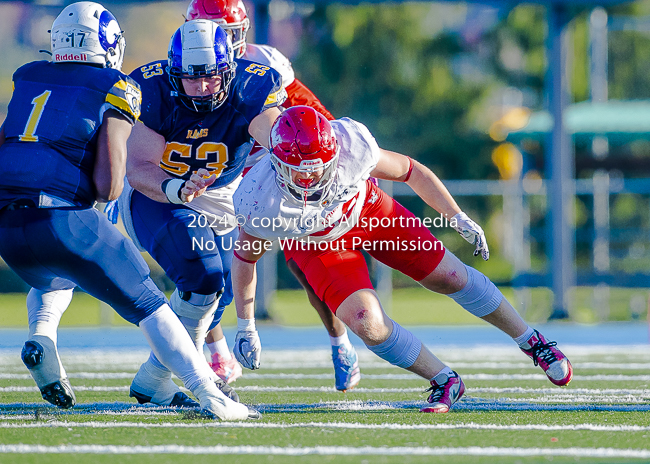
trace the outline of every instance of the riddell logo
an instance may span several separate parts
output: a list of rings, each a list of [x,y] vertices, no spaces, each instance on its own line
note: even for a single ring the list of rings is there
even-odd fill
[[[71,53],[61,54],[56,53],[58,54],[55,54],[55,61],[87,61],[87,56],[85,53],[75,54]]]

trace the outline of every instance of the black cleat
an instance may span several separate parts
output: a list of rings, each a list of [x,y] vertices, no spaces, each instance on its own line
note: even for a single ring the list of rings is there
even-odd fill
[[[68,409],[72,407],[76,404],[76,398],[71,386],[67,378],[66,378],[47,385],[40,389],[42,397],[44,400],[62,409]]]
[[[168,406],[175,407],[187,408],[191,408],[200,407],[199,403],[190,398],[187,394],[179,391],[174,396]],[[129,396],[135,398],[139,404],[152,403],[152,397],[138,392],[131,388],[130,389]]]
[[[145,395],[133,390],[133,388],[130,388],[129,397],[132,397],[136,399],[139,404],[143,404],[150,403],[152,399],[152,397]]]
[[[218,376],[215,382],[216,386],[221,390],[223,394],[232,400],[239,403],[239,397],[234,388],[221,379]]]
[[[191,408],[200,407],[199,403],[190,398],[188,395],[182,392],[177,392],[174,396],[171,401],[170,406],[176,407],[187,408]]]

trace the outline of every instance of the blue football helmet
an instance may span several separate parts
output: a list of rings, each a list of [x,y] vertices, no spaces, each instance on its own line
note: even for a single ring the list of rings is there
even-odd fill
[[[186,107],[197,112],[211,112],[223,104],[227,98],[230,85],[235,75],[234,51],[231,40],[226,32],[215,23],[209,20],[198,19],[186,22],[174,33],[170,41],[168,52],[168,72],[171,84],[174,89],[173,94],[179,98]],[[203,78],[221,75],[221,86],[217,93],[205,96],[193,96],[186,94],[180,79],[192,79]]]

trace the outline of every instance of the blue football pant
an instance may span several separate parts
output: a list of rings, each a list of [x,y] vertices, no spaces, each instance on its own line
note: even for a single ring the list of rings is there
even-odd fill
[[[78,286],[89,294],[113,307],[124,319],[136,325],[168,301],[149,276],[149,268],[132,242],[121,234],[101,213],[93,208],[79,209],[64,208],[46,209],[30,208],[0,212],[0,255],[11,268],[29,285],[44,292],[74,288]]]
[[[198,224],[205,224],[199,213],[185,206],[157,202],[134,190],[131,202],[131,209],[134,229],[140,243],[158,263],[180,291],[206,295],[223,292],[210,329],[220,321],[225,307],[232,302],[233,297],[230,273],[233,255],[233,246],[238,234],[237,228],[224,236],[217,236],[209,225],[200,228]]]

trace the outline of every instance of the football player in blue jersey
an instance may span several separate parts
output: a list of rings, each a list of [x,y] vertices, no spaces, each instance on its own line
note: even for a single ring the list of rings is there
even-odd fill
[[[209,20],[193,20],[185,23],[172,35],[168,50],[168,60],[156,61],[136,69],[130,76],[141,85],[143,93],[142,114],[128,142],[127,176],[129,185],[120,198],[120,209],[126,230],[137,245],[151,254],[177,286],[170,299],[172,308],[188,331],[201,355],[207,330],[219,322],[224,308],[233,300],[229,277],[237,228],[232,197],[241,180],[243,168],[254,139],[268,141],[271,126],[280,113],[279,107],[287,97],[280,75],[268,66],[241,59],[235,60],[231,39],[221,27]],[[143,364],[131,385],[130,394],[142,402],[165,404],[170,400],[163,387],[168,381],[170,374],[153,352],[148,361]],[[246,345],[245,353],[254,353],[259,341],[253,321],[239,320],[238,343]],[[233,389],[215,375],[215,381],[226,394],[233,395]],[[249,362],[258,365],[259,359]]]
[[[76,286],[110,305],[126,320],[140,327],[159,360],[179,377],[199,400],[202,410],[210,416],[228,420],[242,420],[259,414],[225,396],[212,381],[212,373],[163,295],[150,278],[148,267],[135,247],[94,206],[95,201],[115,200],[123,189],[126,166],[127,141],[133,125],[140,115],[141,93],[139,84],[120,71],[125,45],[120,27],[112,14],[96,2],[79,2],[66,7],[54,21],[51,31],[52,60],[31,62],[18,69],[13,76],[14,91],[0,135],[0,254],[10,267],[32,287],[27,297],[29,337],[22,350],[22,359],[46,401],[62,408],[74,407],[76,399],[57,351],[57,327]],[[169,379],[160,389],[173,395],[170,404],[197,405]]]
[[[283,105],[286,108],[293,106],[306,105],[315,109],[329,120],[335,119],[314,94],[296,77],[291,62],[277,49],[268,45],[262,45],[247,42],[247,32],[250,26],[250,21],[243,0],[191,0],[187,8],[186,19],[208,19],[217,23],[231,36],[236,57],[266,65],[276,70],[282,75],[283,85],[287,92],[287,99]],[[360,382],[360,372],[357,353],[349,339],[346,327],[319,298],[294,260],[288,259],[286,264],[306,291],[310,303],[314,307],[328,332],[330,338],[336,390],[349,391]],[[206,338],[206,343],[211,353],[211,367],[221,378],[229,383],[234,381],[242,375],[242,368],[231,355],[221,327],[219,325],[210,330]],[[248,156],[244,173],[251,168],[269,152],[256,144]]]

